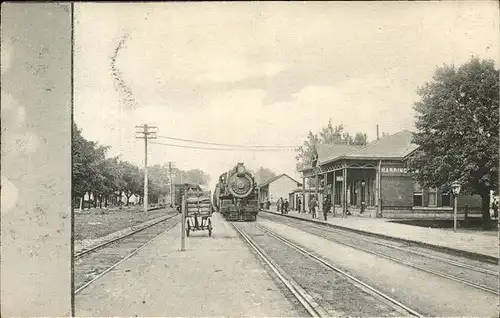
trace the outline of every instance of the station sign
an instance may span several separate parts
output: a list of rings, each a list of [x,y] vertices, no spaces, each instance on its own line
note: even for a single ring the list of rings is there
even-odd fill
[[[381,170],[382,173],[387,174],[408,174],[409,172],[407,168],[401,167],[382,167]]]

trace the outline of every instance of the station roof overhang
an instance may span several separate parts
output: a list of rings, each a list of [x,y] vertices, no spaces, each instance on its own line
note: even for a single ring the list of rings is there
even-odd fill
[[[414,153],[418,150],[418,146],[412,142],[412,137],[413,133],[407,130],[404,130],[397,133],[372,142],[365,146],[346,153],[349,148],[344,145],[329,145],[320,147],[320,155],[314,167],[307,167],[299,170],[304,178],[327,172],[339,170],[346,168],[372,169],[376,167],[375,162],[380,161],[396,161],[403,162]]]
[[[387,160],[400,161],[404,159],[401,157],[394,157],[374,156],[342,156],[322,163],[321,162],[320,166],[325,166],[329,164],[334,164],[338,162],[354,161],[358,160],[359,161],[372,161]]]
[[[289,192],[289,194],[300,193],[304,192],[308,193],[312,193],[316,192],[316,188],[310,188],[306,187],[304,190],[303,188],[292,190],[294,191]],[[318,187],[318,192],[323,192],[324,190],[321,186],[319,189]]]

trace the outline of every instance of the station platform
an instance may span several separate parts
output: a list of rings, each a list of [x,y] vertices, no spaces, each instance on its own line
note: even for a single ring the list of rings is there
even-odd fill
[[[498,263],[499,259],[499,240],[497,232],[490,232],[486,233],[465,231],[458,229],[456,233],[451,229],[446,229],[428,228],[390,222],[390,219],[378,218],[371,218],[356,216],[349,216],[347,217],[328,215],[327,221],[324,221],[322,211],[316,219],[312,219],[311,213],[299,213],[295,211],[290,211],[283,216],[297,218],[319,223],[325,223],[331,226],[383,237],[406,241],[415,244],[463,255],[464,256],[486,261]],[[282,215],[281,212],[277,212],[276,207],[263,211]]]
[[[281,317],[302,316],[287,298],[284,290],[277,284],[228,222],[217,213],[212,216],[213,229],[212,237],[205,231],[192,232],[186,239],[186,251],[181,251],[180,224],[159,236],[135,254],[75,296],[75,316],[84,317],[170,317],[174,316],[193,317],[249,316],[254,317]]]

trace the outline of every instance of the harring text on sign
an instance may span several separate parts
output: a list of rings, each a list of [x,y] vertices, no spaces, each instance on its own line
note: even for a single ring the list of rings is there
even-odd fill
[[[407,168],[397,167],[384,167],[381,169],[382,173],[408,173],[408,169]]]

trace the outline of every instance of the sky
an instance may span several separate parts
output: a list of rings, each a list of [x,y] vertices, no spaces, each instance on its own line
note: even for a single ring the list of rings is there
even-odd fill
[[[447,2],[324,2],[140,3],[75,3],[74,46],[74,119],[86,138],[112,147],[108,153],[140,166],[144,166],[144,142],[135,138],[136,125],[148,124],[158,126],[158,135],[199,141],[243,145],[270,145],[301,146],[309,130],[317,132],[331,120],[334,125],[343,124],[348,133],[365,132],[369,141],[376,139],[376,125],[380,125],[380,131],[392,134],[404,129],[414,130],[413,103],[418,100],[417,88],[431,79],[437,67],[446,64],[462,65],[473,56],[499,61],[499,24],[497,1]],[[284,150],[273,152],[200,150],[149,144],[148,164],[163,164],[171,160],[180,169],[201,169],[211,175],[210,187],[214,186],[218,176],[240,161],[256,171],[260,166],[298,178],[294,152]],[[202,146],[157,138],[157,142]]]

